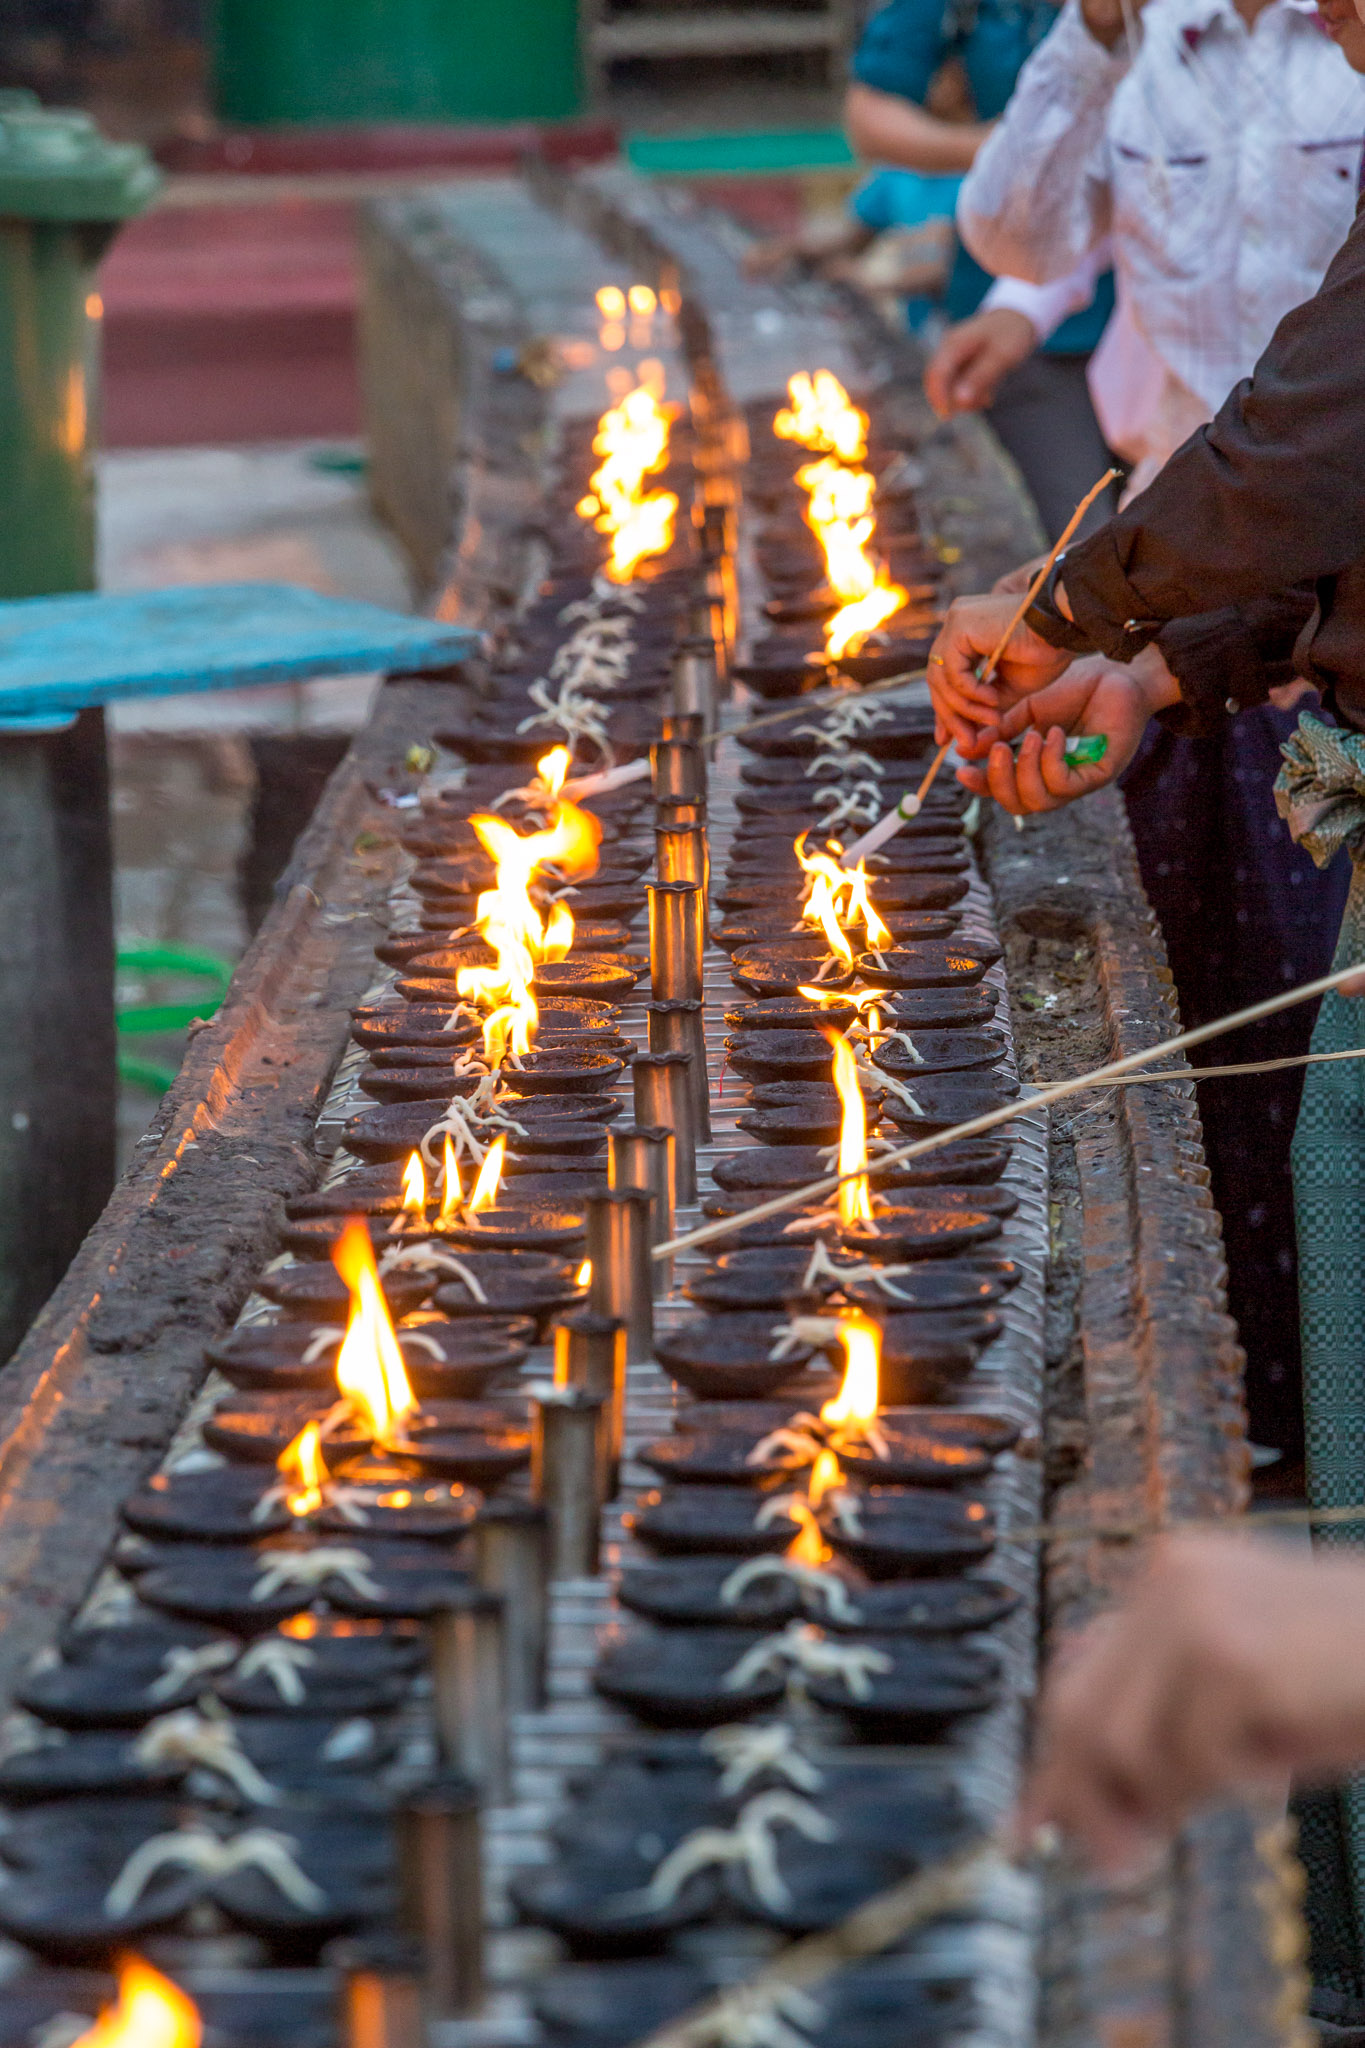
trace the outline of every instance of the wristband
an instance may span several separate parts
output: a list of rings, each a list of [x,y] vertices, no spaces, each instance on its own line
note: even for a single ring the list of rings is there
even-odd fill
[[[1065,560],[1063,553],[1057,559],[1023,616],[1023,623],[1039,637],[1058,649],[1077,654],[1096,652],[1094,644],[1084,630],[1064,615],[1056,603],[1055,588]]]

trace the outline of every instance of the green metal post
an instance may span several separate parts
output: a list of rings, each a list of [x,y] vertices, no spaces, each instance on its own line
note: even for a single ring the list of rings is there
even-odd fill
[[[89,710],[55,730],[0,728],[0,1359],[6,1358],[60,1277],[113,1187],[115,1157],[114,951],[107,753],[103,711]],[[142,209],[156,192],[160,177],[142,149],[108,143],[83,113],[44,110],[23,95],[0,95],[0,598],[18,598],[93,588],[95,531],[91,451],[96,439],[99,308],[95,270],[119,223]]]

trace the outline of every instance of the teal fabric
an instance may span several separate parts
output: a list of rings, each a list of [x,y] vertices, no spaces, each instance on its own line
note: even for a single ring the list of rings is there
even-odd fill
[[[1308,1066],[1291,1155],[1296,1209],[1309,1503],[1314,1508],[1365,1506],[1365,1062],[1349,1060]],[[1295,838],[1322,868],[1346,847],[1354,870],[1333,968],[1365,962],[1365,735],[1335,728],[1306,713],[1282,750],[1286,762],[1275,784],[1276,805]],[[1357,1777],[1340,1794],[1340,1817],[1357,1954],[1342,1991],[1354,1991],[1365,1951],[1365,1781]],[[1311,1042],[1315,1054],[1365,1046],[1365,1001],[1330,991],[1323,999]],[[1323,1548],[1365,1543],[1365,1525],[1318,1531],[1314,1541]],[[1304,1830],[1303,1849],[1312,1882],[1319,1882],[1311,1831]]]
[[[950,55],[960,58],[969,82],[978,119],[993,120],[1003,112],[1022,66],[1055,23],[1059,8],[1050,0],[921,0],[891,0],[868,21],[855,56],[852,76],[872,88],[923,104],[935,73]],[[1051,353],[1088,353],[1097,345],[1114,304],[1112,276],[1103,276],[1090,306],[1067,318],[1043,347]],[[959,243],[943,304],[955,322],[974,314],[992,279]]]

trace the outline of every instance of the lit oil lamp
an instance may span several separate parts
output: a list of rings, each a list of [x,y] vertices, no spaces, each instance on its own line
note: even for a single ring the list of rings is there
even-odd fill
[[[675,493],[646,489],[646,479],[661,472],[667,464],[671,423],[669,411],[643,382],[620,398],[601,418],[592,448],[603,460],[590,479],[590,489],[576,507],[579,516],[592,522],[596,531],[610,537],[610,549],[604,573],[609,583],[631,583],[642,561],[666,553],[672,544],[678,503]]]
[[[180,1988],[139,1957],[130,1954],[117,1965],[117,1998],[115,2004],[100,2014],[93,2026],[76,2037],[70,2048],[199,2048],[204,2028],[195,2004]]]

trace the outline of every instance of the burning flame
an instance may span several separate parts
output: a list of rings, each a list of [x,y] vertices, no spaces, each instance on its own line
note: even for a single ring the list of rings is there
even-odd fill
[[[627,299],[631,312],[639,317],[648,318],[655,312],[658,302],[655,292],[647,285],[634,285],[628,290]]]
[[[580,1288],[585,1288],[591,1284],[593,1270],[591,1258],[584,1258],[575,1274],[575,1285]]]
[[[573,941],[573,919],[567,908],[556,905],[545,923],[531,899],[530,886],[542,868],[553,866],[568,877],[588,875],[596,870],[602,826],[597,818],[569,802],[559,800],[550,827],[522,836],[506,821],[491,814],[475,814],[470,821],[484,849],[496,863],[495,887],[479,894],[475,923],[497,956],[494,967],[462,967],[457,974],[457,992],[488,1010],[483,1025],[484,1054],[490,1070],[502,1065],[509,1053],[518,1059],[528,1053],[538,1025],[538,1008],[531,989],[536,964],[545,959],[564,959]],[[562,748],[543,758],[542,770],[559,754],[568,755]]]
[[[537,762],[537,777],[548,794],[557,797],[565,781],[571,761],[570,749],[562,745],[554,748]]]
[[[846,1226],[872,1220],[870,1185],[866,1172],[868,1161],[866,1126],[866,1107],[853,1050],[844,1036],[822,1026],[822,1033],[833,1048],[833,1078],[842,1106],[842,1115],[838,1162],[839,1175],[854,1174],[856,1178],[842,1181],[837,1192],[840,1222]]]
[[[617,286],[603,286],[595,293],[595,301],[598,311],[604,319],[619,320],[624,316],[627,309],[627,301],[625,293]]]
[[[847,603],[826,623],[826,652],[832,661],[859,652],[869,636],[906,605],[909,594],[904,587],[892,582],[884,563],[877,566],[875,582],[866,593]]]
[[[612,537],[605,575],[612,584],[629,583],[642,560],[664,553],[672,544],[678,499],[672,492],[646,490],[644,481],[667,465],[671,415],[648,386],[639,384],[602,415],[592,448],[604,459],[590,479],[590,490],[575,508],[581,517],[592,520],[596,531]]]
[[[805,852],[806,831],[801,832],[793,847],[800,865],[810,879],[809,892],[801,910],[802,921],[822,927],[833,951],[850,966],[854,956],[841,927],[863,924],[870,949],[878,952],[891,944],[891,934],[871,904],[865,861],[852,873],[841,868],[829,854]]]
[[[321,1450],[320,1424],[310,1420],[277,1459],[277,1469],[289,1483],[285,1503],[290,1513],[300,1519],[318,1512],[324,1505],[328,1474]]]
[[[814,379],[800,372],[788,382],[792,409],[779,411],[773,425],[777,434],[824,453],[823,459],[801,466],[796,479],[809,495],[805,516],[823,549],[827,582],[841,604],[826,626],[826,653],[832,661],[859,650],[869,636],[909,601],[909,591],[891,581],[886,567],[867,554],[875,533],[873,506],[875,479],[867,469],[845,466],[862,462],[866,455],[867,416],[852,405],[844,388],[828,371],[816,371]]]
[[[196,2005],[180,1988],[140,1958],[131,1955],[119,1963],[117,2000],[75,2042],[72,2048],[199,2048],[203,2028]]]
[[[868,416],[853,405],[846,390],[834,373],[822,368],[813,375],[799,371],[787,380],[790,409],[780,409],[773,423],[777,437],[794,441],[812,449],[834,453],[847,462],[859,462],[866,456]]]
[[[424,1218],[427,1199],[424,1169],[420,1154],[415,1150],[409,1157],[404,1171],[402,1208],[405,1212]]]
[[[444,1140],[442,1183],[442,1196],[438,1219],[438,1223],[447,1224],[458,1220],[463,1204],[464,1197],[458,1163],[451,1137],[447,1134]]]
[[[846,1360],[845,1375],[838,1395],[823,1404],[820,1411],[820,1421],[843,1433],[867,1432],[878,1414],[881,1343],[880,1327],[868,1318],[854,1315],[843,1321],[839,1329]]]
[[[350,1291],[350,1312],[346,1332],[337,1357],[336,1376],[340,1391],[365,1420],[376,1442],[384,1443],[397,1422],[414,1410],[416,1403],[380,1282],[368,1231],[362,1218],[350,1218],[332,1251],[333,1264]]]
[[[507,1141],[505,1135],[499,1137],[489,1149],[481,1165],[467,1205],[467,1213],[476,1214],[491,1209],[495,1204],[502,1171]]]

